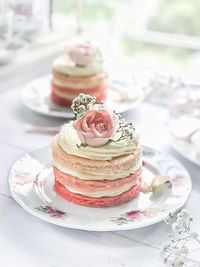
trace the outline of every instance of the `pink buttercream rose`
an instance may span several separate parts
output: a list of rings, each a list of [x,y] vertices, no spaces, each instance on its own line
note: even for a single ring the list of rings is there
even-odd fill
[[[83,65],[83,66],[91,64],[93,60],[96,55],[97,51],[97,48],[89,44],[75,44],[70,47],[68,51],[69,56],[72,61],[79,65]]]
[[[86,144],[90,146],[95,146],[93,147],[101,146],[107,143],[108,141],[113,135],[116,132],[119,119],[117,115],[113,112],[105,108],[100,107],[97,105],[95,105],[86,112],[83,117],[82,117],[74,122],[74,126],[77,131],[77,132],[82,143]]]

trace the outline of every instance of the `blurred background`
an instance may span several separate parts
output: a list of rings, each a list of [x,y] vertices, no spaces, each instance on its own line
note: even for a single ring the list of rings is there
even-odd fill
[[[198,83],[199,79],[198,71],[200,66],[200,55],[199,51],[200,47],[200,25],[199,21],[200,17],[200,0],[126,0],[122,1],[118,0],[34,0],[0,0],[0,78],[9,77],[11,73],[15,72],[39,62],[43,63],[48,58],[53,58],[64,49],[64,45],[68,39],[79,35],[95,40],[101,47],[112,63],[121,58],[128,58],[132,60],[131,68],[135,66],[144,69],[158,70],[164,73],[171,73],[182,76]]]

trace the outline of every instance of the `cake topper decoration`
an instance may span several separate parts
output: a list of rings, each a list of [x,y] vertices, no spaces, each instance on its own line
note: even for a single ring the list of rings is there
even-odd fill
[[[78,65],[82,66],[86,66],[91,64],[96,56],[97,52],[97,48],[96,47],[92,45],[88,42],[88,43],[79,44],[75,44],[69,47],[68,52],[70,59]]]
[[[72,108],[75,115],[76,119],[73,125],[76,130],[79,137],[81,141],[81,145],[77,147],[83,146],[82,147],[88,146],[87,145],[95,147],[104,145],[113,142],[117,143],[118,142],[125,140],[129,141],[135,139],[135,129],[132,123],[128,123],[123,120],[120,115],[113,111],[107,108],[102,104],[96,104],[96,98],[93,96],[81,94],[73,100]]]

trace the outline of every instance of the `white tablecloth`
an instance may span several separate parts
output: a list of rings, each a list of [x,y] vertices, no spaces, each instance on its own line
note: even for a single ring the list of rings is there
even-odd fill
[[[162,246],[168,243],[168,227],[163,222],[142,229],[126,231],[112,232],[91,232],[61,228],[39,220],[26,212],[11,198],[7,182],[7,176],[10,168],[15,160],[24,153],[50,144],[53,136],[26,132],[27,125],[44,126],[58,126],[66,120],[47,117],[33,113],[26,108],[22,106],[19,97],[19,90],[13,90],[0,94],[0,197],[0,266],[5,267],[17,266],[24,267],[64,267],[68,266],[79,267],[100,267],[104,266],[109,267],[142,267],[146,266],[150,267],[165,266],[162,262],[159,254]],[[173,155],[178,158],[187,169],[192,177],[193,189],[186,206],[190,211],[194,218],[193,227],[194,231],[200,231],[200,168],[179,156],[170,146],[168,139],[167,124],[166,125],[167,114],[167,110],[157,106],[144,103],[123,115],[135,124],[141,135],[141,140],[143,144]],[[195,260],[200,261],[200,249],[194,251],[191,255]]]

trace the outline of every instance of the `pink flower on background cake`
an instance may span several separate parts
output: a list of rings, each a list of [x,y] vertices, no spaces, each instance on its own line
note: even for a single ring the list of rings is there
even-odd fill
[[[119,118],[114,112],[102,107],[99,105],[95,105],[89,109],[83,116],[75,121],[74,126],[77,131],[77,132],[82,143],[91,146],[101,146],[107,143],[108,141],[114,134],[117,130],[118,122],[119,122]]]
[[[77,64],[80,65],[86,66],[91,64],[95,57],[97,52],[97,48],[93,46],[90,44],[77,44],[73,45],[69,48],[68,53],[71,60]]]

